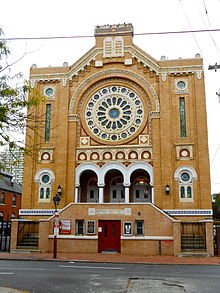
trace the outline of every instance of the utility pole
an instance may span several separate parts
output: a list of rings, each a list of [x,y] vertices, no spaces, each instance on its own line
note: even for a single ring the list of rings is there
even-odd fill
[[[217,69],[220,69],[220,65],[216,64],[218,63],[216,61],[215,65],[209,65],[208,70],[213,70],[214,69],[216,73]],[[220,103],[220,88],[217,93],[216,91],[216,95],[218,96],[219,100]]]
[[[208,70],[213,70],[214,69],[216,73],[217,69],[220,69],[220,64],[219,66],[216,62],[215,65],[209,65]]]
[[[216,91],[216,95],[218,96],[219,100],[220,103],[220,88],[217,93]]]

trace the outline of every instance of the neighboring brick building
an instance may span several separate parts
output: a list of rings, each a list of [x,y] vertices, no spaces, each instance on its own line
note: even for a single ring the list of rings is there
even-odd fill
[[[9,221],[12,219],[18,218],[19,216],[19,210],[21,207],[21,203],[22,187],[21,185],[14,182],[13,181],[13,176],[7,174],[1,173],[0,174],[0,221]]]
[[[97,26],[95,30],[95,46],[71,66],[40,68],[32,66],[30,73],[30,84],[47,97],[47,101],[36,108],[36,116],[45,114],[45,128],[40,135],[27,129],[27,146],[34,142],[40,147],[35,156],[25,158],[22,205],[20,215],[25,219],[39,221],[39,250],[44,251],[52,251],[54,198],[59,184],[62,188],[59,217],[62,225],[58,243],[58,250],[65,252],[101,252],[105,250],[136,254],[178,254],[187,250],[202,251],[213,255],[212,218],[206,114],[203,62],[198,53],[195,58],[189,59],[167,60],[163,56],[159,62],[132,43],[133,29],[131,24]],[[14,221],[13,229],[12,249],[16,249],[16,240],[19,222]]]
[[[4,165],[7,172],[13,176],[13,180],[14,182],[22,184],[23,177],[24,159],[24,154],[22,150],[18,149],[13,149],[15,150],[7,150],[0,152],[0,160]]]

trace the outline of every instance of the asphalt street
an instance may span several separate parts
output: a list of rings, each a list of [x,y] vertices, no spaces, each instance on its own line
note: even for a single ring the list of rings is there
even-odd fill
[[[1,261],[0,263],[0,287],[8,287],[33,293],[70,293],[74,292],[79,293],[108,293],[112,292],[135,293],[152,293],[156,292],[165,293],[195,292],[202,293],[220,293],[220,266],[216,265],[172,265],[138,264],[106,263],[72,262],[34,261]]]

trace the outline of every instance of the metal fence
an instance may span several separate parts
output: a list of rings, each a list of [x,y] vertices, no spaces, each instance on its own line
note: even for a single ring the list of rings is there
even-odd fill
[[[37,248],[38,246],[39,227],[39,222],[31,221],[26,221],[24,222],[19,222],[18,227],[18,233],[17,244],[17,248]]]
[[[0,251],[10,251],[10,246],[11,230],[11,222],[9,221],[0,221]]]
[[[206,230],[205,223],[186,222],[182,222],[184,223],[181,223],[181,247],[182,251],[191,251],[206,250]]]

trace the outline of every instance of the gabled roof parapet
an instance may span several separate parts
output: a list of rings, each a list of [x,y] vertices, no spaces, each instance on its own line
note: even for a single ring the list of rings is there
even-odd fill
[[[126,23],[122,24],[106,25],[100,26],[96,26],[95,29],[95,34],[93,35],[98,36],[115,35],[128,35],[128,34],[133,36],[133,25],[130,23],[126,24]]]

